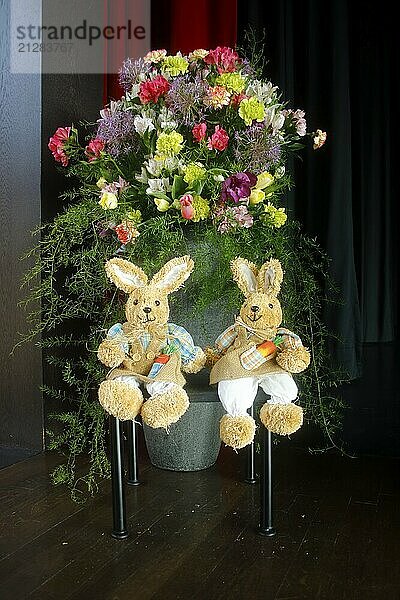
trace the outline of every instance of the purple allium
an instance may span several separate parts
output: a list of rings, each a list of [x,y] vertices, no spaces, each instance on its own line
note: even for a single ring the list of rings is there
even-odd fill
[[[105,142],[107,152],[111,155],[115,157],[121,154],[126,154],[133,150],[137,149],[140,140],[134,126],[134,117],[130,111],[124,111],[117,110],[113,111],[102,111],[102,117],[99,121],[96,137]]]
[[[268,170],[272,166],[279,162],[281,151],[281,146],[278,137],[270,133],[262,123],[260,124],[254,124],[241,131],[235,132],[235,145],[234,152],[235,158],[241,162],[245,166],[247,170],[259,173]]]
[[[247,199],[250,195],[251,189],[257,182],[257,178],[253,173],[247,172],[239,172],[229,177],[222,183],[221,196],[221,200],[224,202],[232,201],[236,203],[243,199]]]
[[[134,60],[129,58],[124,61],[122,66],[119,72],[119,81],[125,92],[131,90],[132,86],[136,84],[140,83],[140,74],[146,74],[150,71],[152,67],[151,63],[147,63],[141,58]]]
[[[173,81],[169,90],[165,98],[166,105],[176,117],[178,117],[183,124],[187,126],[191,126],[196,122],[202,119],[205,111],[205,107],[203,103],[208,87],[207,83],[200,77],[196,76],[193,80],[189,75],[177,76]]]

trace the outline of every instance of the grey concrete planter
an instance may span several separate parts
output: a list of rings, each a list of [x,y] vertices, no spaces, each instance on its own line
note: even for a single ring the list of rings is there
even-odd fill
[[[194,471],[208,468],[216,462],[220,449],[219,422],[224,412],[222,406],[217,397],[216,390],[208,386],[208,372],[188,377],[187,389],[191,403],[187,411],[179,421],[171,426],[168,433],[161,429],[152,429],[144,424],[144,434],[151,463],[155,466],[164,469],[178,471]]]

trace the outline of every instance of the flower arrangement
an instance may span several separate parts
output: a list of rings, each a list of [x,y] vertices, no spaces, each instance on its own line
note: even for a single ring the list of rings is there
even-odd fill
[[[46,360],[59,372],[58,384],[43,387],[43,392],[63,407],[51,417],[58,423],[49,432],[48,448],[61,451],[68,459],[53,472],[54,483],[68,483],[74,498],[95,490],[98,478],[110,475],[105,442],[105,415],[97,400],[97,387],[105,376],[95,352],[108,326],[121,320],[125,303],[124,293],[113,289],[104,272],[104,263],[117,254],[153,273],[172,257],[191,253],[196,266],[185,294],[198,315],[217,306],[219,312],[230,313],[238,304],[238,290],[231,280],[230,261],[239,255],[259,265],[272,255],[284,266],[285,325],[296,328],[312,354],[312,368],[298,377],[306,419],[319,425],[330,445],[334,444],[333,436],[340,424],[341,402],[329,392],[340,379],[327,354],[328,333],[321,317],[328,279],[328,260],[315,241],[302,233],[300,225],[288,216],[283,202],[291,181],[287,168],[287,158],[299,152],[308,137],[316,150],[322,146],[327,136],[321,129],[308,134],[304,111],[288,109],[277,87],[265,78],[256,55],[245,58],[235,50],[219,46],[212,50],[198,49],[187,55],[168,56],[165,50],[156,50],[137,60],[126,59],[119,74],[124,95],[101,110],[98,121],[91,125],[87,137],[73,125],[58,128],[48,143],[60,170],[70,178],[72,185],[61,197],[63,205],[55,219],[40,229],[41,239],[27,255],[37,257],[34,265],[26,274],[25,283],[30,290],[25,303],[35,305],[28,317],[32,327],[24,340],[40,335]],[[76,459],[82,452],[90,456],[89,472],[77,476]],[[41,298],[41,310],[34,304]],[[175,308],[181,301],[177,293]]]
[[[136,240],[140,232],[140,224],[160,213],[168,216],[171,223],[208,221],[221,234],[240,228],[251,228],[257,220],[266,227],[279,228],[288,220],[285,208],[279,205],[282,193],[290,184],[284,166],[289,155],[299,150],[307,134],[304,111],[287,109],[276,86],[259,78],[250,64],[231,48],[219,47],[210,51],[199,49],[185,56],[180,53],[170,57],[165,50],[150,51],[143,59],[125,61],[120,72],[120,81],[125,93],[121,99],[113,102],[101,112],[96,131],[85,147],[79,145],[77,131],[72,127],[59,128],[49,142],[49,147],[57,161],[67,168],[74,164],[77,175],[82,161],[86,161],[85,174],[87,188],[110,215],[119,207],[127,211],[121,221],[113,227],[121,251]],[[315,148],[321,147],[327,136],[319,130],[311,135]],[[119,173],[117,181],[111,181],[110,175],[115,169]],[[132,210],[137,211],[135,220],[128,217]]]

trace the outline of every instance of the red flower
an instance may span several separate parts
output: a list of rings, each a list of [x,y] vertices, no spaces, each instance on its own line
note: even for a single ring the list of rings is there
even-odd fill
[[[206,131],[207,127],[205,123],[200,123],[193,126],[192,132],[194,139],[198,142],[202,141],[206,136]]]
[[[70,138],[71,127],[67,127],[63,128],[59,127],[56,131],[53,136],[49,140],[48,147],[52,153],[56,161],[61,163],[64,167],[68,165],[69,159],[67,155],[64,150],[64,144]]]
[[[160,97],[169,91],[170,85],[167,79],[161,75],[158,75],[152,80],[140,83],[139,93],[139,97],[142,104],[146,104],[150,102],[157,102]]]
[[[234,106],[239,106],[242,100],[247,98],[247,96],[245,93],[241,92],[241,93],[233,95],[231,98],[231,104]]]
[[[219,46],[213,50],[210,50],[209,54],[203,60],[208,64],[215,64],[219,73],[234,72],[236,68],[239,61],[239,55],[235,51],[228,47],[221,47]]]
[[[225,130],[218,125],[215,127],[215,131],[212,136],[208,138],[207,142],[207,146],[210,150],[215,149],[219,151],[223,151],[227,148],[229,140],[229,136]]]
[[[104,148],[105,144],[104,141],[101,140],[97,138],[93,138],[95,139],[90,140],[89,144],[87,145],[85,149],[85,153],[90,163],[92,161],[99,157],[101,152]]]
[[[139,232],[134,225],[135,224],[128,220],[126,220],[121,222],[118,226],[115,227],[115,231],[117,235],[118,239],[124,246],[139,236]]]

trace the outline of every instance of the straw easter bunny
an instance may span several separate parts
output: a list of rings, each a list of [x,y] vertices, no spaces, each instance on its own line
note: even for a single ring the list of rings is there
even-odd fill
[[[109,279],[120,289],[128,293],[129,297],[125,309],[127,321],[123,324],[117,323],[109,330],[106,339],[102,341],[98,349],[98,357],[101,362],[112,369],[99,388],[99,400],[104,409],[112,415],[122,420],[134,419],[140,411],[145,423],[154,428],[167,428],[173,423],[177,422],[187,409],[189,405],[188,395],[184,389],[185,379],[182,372],[196,373],[205,365],[205,356],[201,348],[195,346],[192,337],[184,328],[168,322],[169,314],[168,295],[179,288],[191,274],[195,264],[188,255],[168,261],[150,281],[141,268],[126,260],[119,258],[113,258],[106,263],[105,268]],[[139,383],[144,383],[150,397],[145,403]]]
[[[235,323],[222,333],[215,342],[217,360],[211,370],[210,384],[218,383],[218,395],[227,413],[221,418],[220,431],[222,442],[236,449],[241,448],[253,441],[255,430],[255,421],[247,412],[254,402],[259,385],[270,397],[260,410],[260,418],[265,427],[271,431],[283,435],[289,435],[301,427],[303,420],[302,407],[292,403],[297,397],[298,390],[291,373],[298,373],[306,369],[310,361],[310,355],[297,335],[280,326],[282,319],[281,305],[277,297],[284,277],[280,262],[275,259],[268,260],[258,269],[253,263],[241,258],[237,258],[230,264],[234,279],[245,296],[245,300]]]

